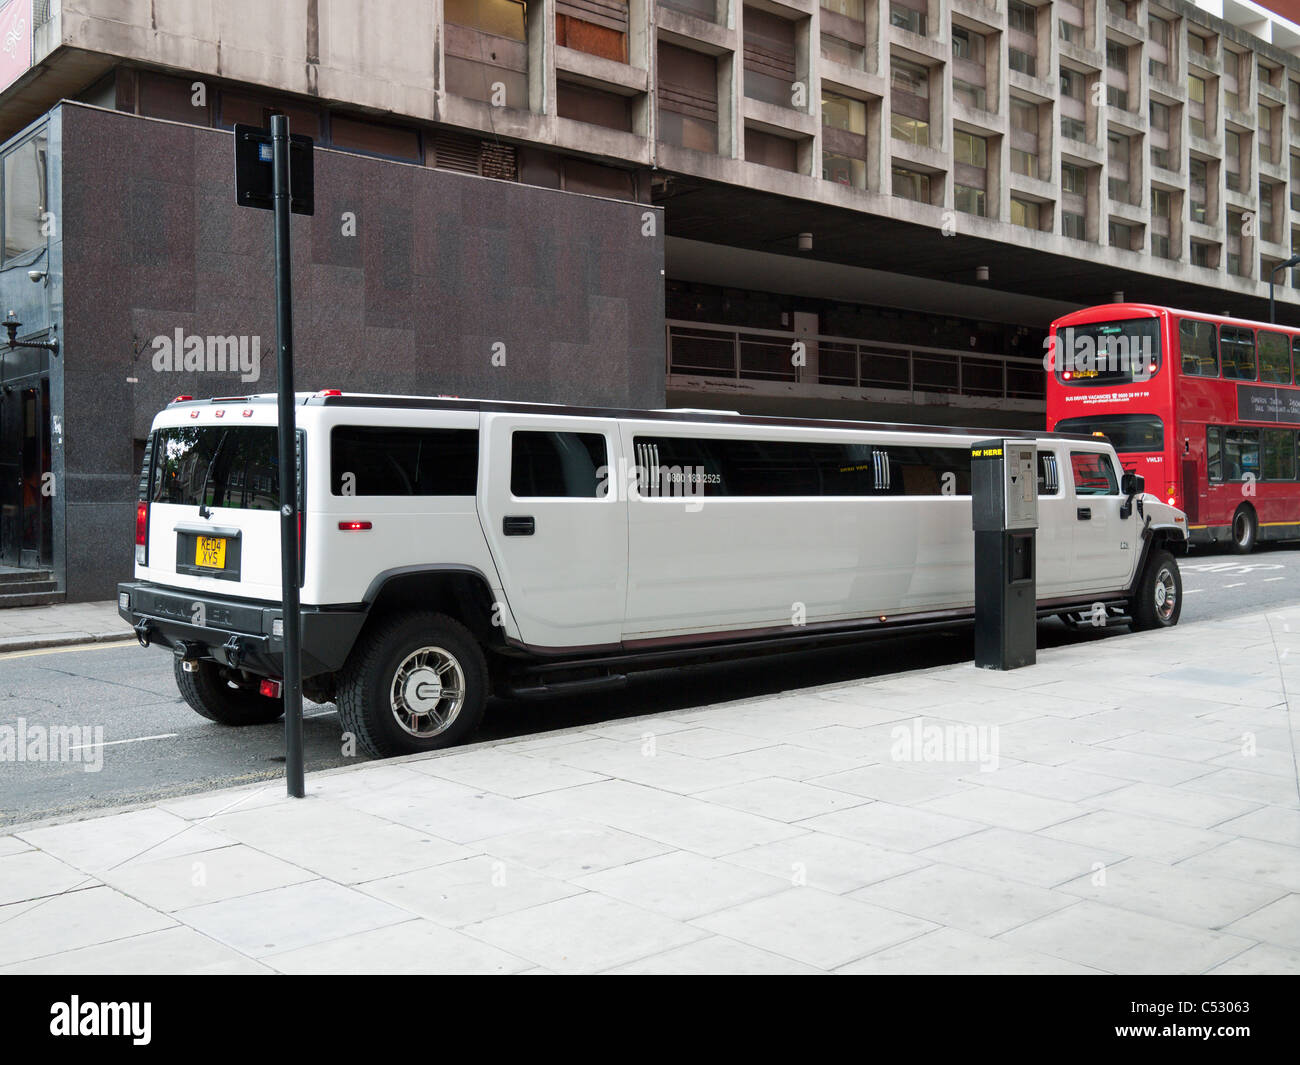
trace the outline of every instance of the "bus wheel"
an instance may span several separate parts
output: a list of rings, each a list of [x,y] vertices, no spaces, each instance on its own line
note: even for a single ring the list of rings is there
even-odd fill
[[[1235,513],[1232,521],[1231,532],[1232,547],[1235,552],[1241,554],[1247,554],[1254,550],[1257,539],[1257,519],[1253,508],[1248,504],[1242,504]]]
[[[1176,561],[1170,553],[1162,548],[1154,552],[1149,560],[1139,584],[1136,598],[1132,606],[1133,629],[1140,631],[1174,626],[1180,617],[1182,597],[1181,575]]]

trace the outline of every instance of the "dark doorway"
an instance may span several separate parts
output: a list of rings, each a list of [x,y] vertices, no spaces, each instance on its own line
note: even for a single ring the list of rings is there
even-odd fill
[[[30,379],[26,383],[7,385],[0,397],[0,564],[33,568],[48,566],[52,559],[52,505],[54,488],[51,477],[50,391],[48,378]]]

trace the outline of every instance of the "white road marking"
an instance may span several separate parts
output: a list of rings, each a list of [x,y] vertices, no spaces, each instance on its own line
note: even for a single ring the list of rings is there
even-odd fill
[[[114,741],[110,741],[100,744],[93,744],[76,746],[65,748],[68,750],[78,750],[85,749],[89,747],[99,747],[157,740],[172,738],[176,738],[179,734],[162,734],[160,735],[148,736]]]
[[[1289,579],[1285,577],[1275,577],[1273,578],[1265,578],[1264,583],[1278,581]]]
[[[139,644],[132,636],[121,640],[101,641],[90,643],[63,645],[53,647],[11,652],[0,654],[0,661],[12,658],[25,657],[101,649],[119,648]]]
[[[1244,586],[1245,582],[1236,582],[1238,583],[1227,584],[1223,586],[1224,590],[1228,589]]]
[[[1184,588],[1183,593],[1184,595],[1197,593],[1205,590],[1200,588],[1194,589],[1190,589]]]

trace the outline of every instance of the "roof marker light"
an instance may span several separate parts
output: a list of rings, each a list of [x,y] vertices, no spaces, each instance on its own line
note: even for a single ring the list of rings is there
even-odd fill
[[[372,527],[372,523],[368,521],[342,521],[338,523],[338,528],[343,531],[359,531],[370,530]]]
[[[323,389],[318,392],[317,396],[322,398],[331,397],[341,397],[343,393],[338,389]]]
[[[190,401],[194,398],[190,395],[179,395],[174,398],[172,402],[175,403]]]

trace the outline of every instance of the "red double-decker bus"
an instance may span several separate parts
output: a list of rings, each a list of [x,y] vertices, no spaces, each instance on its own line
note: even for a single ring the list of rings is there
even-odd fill
[[[1227,543],[1240,552],[1250,552],[1260,540],[1300,539],[1300,482],[1297,478],[1297,432],[1300,428],[1300,329],[1143,304],[1117,303],[1084,309],[1054,321],[1049,334],[1047,429],[1102,434],[1112,442],[1124,466],[1145,477],[1146,489],[1186,511],[1191,543]]]

